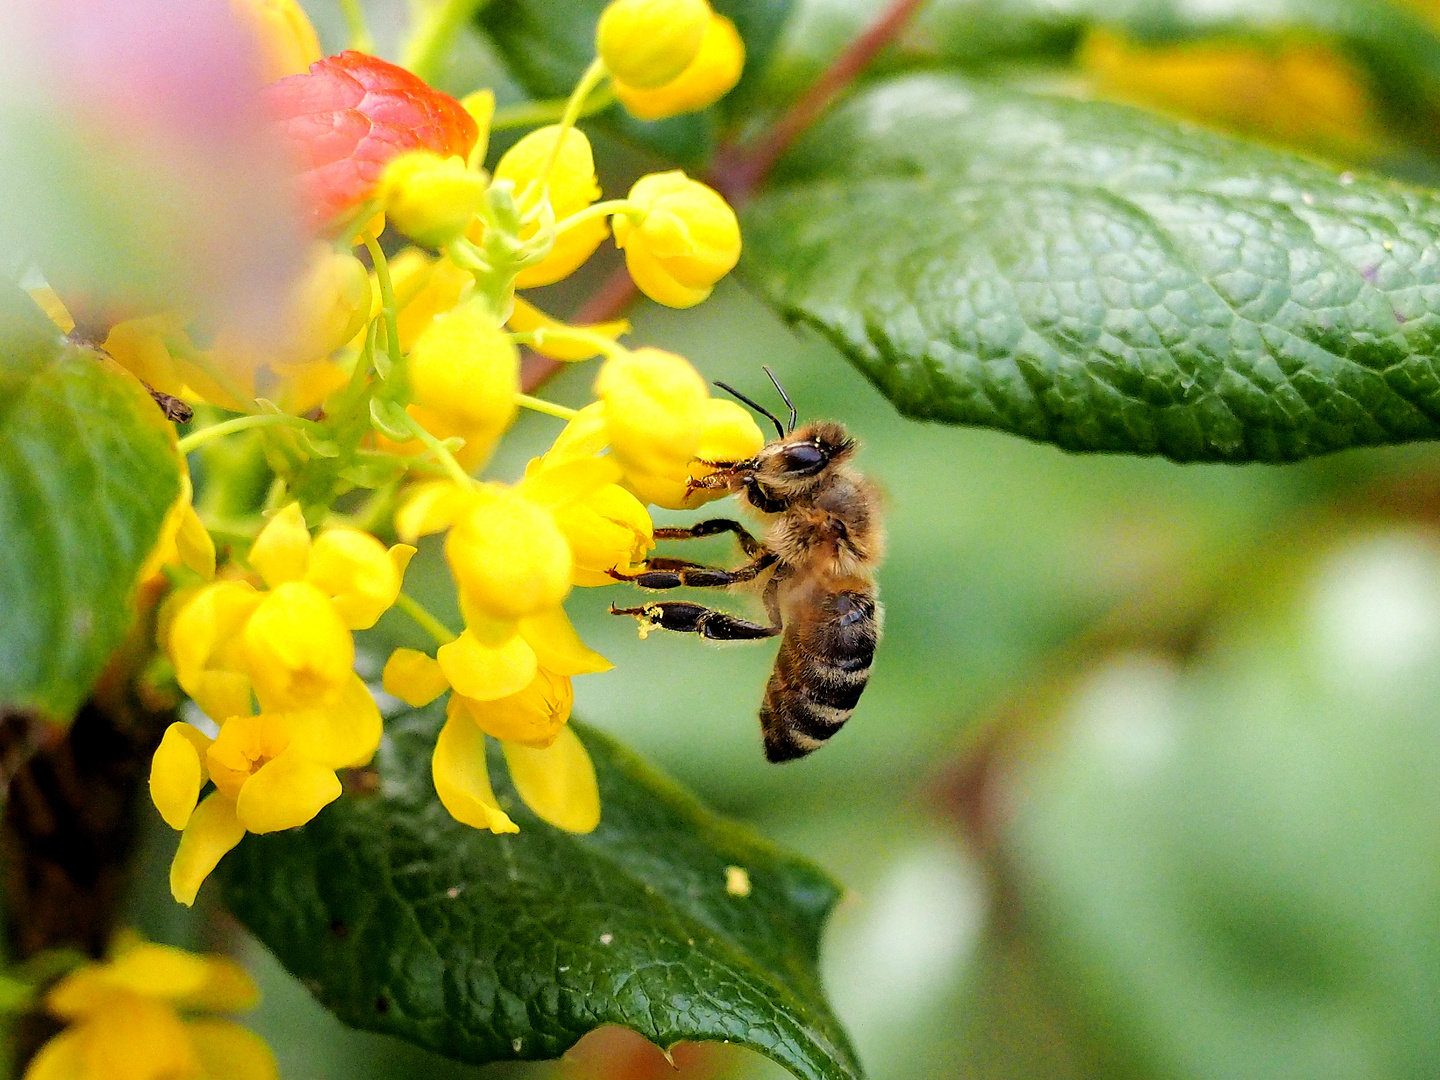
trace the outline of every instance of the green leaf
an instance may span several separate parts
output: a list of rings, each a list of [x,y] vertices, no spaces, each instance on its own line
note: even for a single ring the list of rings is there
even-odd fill
[[[1177,460],[1282,461],[1357,446],[1440,436],[1440,265],[1432,258],[1440,235],[1440,196],[1323,167],[1118,106],[1023,94],[938,75],[915,75],[880,84],[839,109],[790,156],[776,187],[747,211],[744,273],[786,317],[814,327],[839,347],[907,416],[996,428],[1074,450],[1164,454]]]
[[[595,55],[595,26],[609,0],[496,0],[483,8],[479,18],[520,83],[536,98],[566,98]],[[610,132],[682,164],[696,168],[714,151],[725,101],[710,109],[655,122],[638,121],[616,105],[595,119]],[[714,0],[713,9],[734,21],[747,50],[745,76],[730,97],[739,98],[768,63],[769,53],[788,15],[793,0]]]
[[[598,830],[580,837],[548,827],[522,806],[508,781],[495,786],[502,805],[522,829],[518,835],[496,836],[456,823],[437,801],[428,762],[445,709],[439,704],[391,719],[378,761],[379,795],[343,797],[303,829],[248,838],[222,866],[225,903],[339,1018],[354,1026],[393,1034],[453,1058],[474,1063],[557,1057],[591,1029],[610,1022],[631,1028],[663,1047],[682,1040],[726,1040],[759,1050],[807,1080],[847,1080],[861,1075],[853,1051],[821,994],[816,968],[819,934],[839,890],[821,871],[707,812],[616,744],[593,731],[579,729],[594,761],[604,808]],[[744,868],[752,888],[747,897],[727,892],[727,867]],[[507,775],[492,742],[491,775]]]
[[[1347,535],[1306,566],[1302,581],[1268,568],[1263,585],[1233,590],[1251,610],[1206,636],[1215,644],[1188,667],[1152,657],[1117,658],[1085,678],[1002,802],[1012,810],[1003,861],[1015,874],[1007,889],[1080,1033],[1101,1045],[1093,1077],[1298,1080],[1387,1079],[1440,1075],[1440,886],[1440,694],[1440,549],[1428,530],[1373,531]]]
[[[110,654],[121,642],[133,618],[133,593],[139,570],[156,543],[166,514],[180,493],[179,463],[172,429],[138,381],[96,352],[71,345],[16,286],[0,281],[0,551],[0,642],[0,707],[35,710],[57,719],[68,719],[85,698]]]

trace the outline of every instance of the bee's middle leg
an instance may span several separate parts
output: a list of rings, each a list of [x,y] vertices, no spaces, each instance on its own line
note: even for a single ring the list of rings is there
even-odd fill
[[[764,626],[699,604],[687,602],[656,602],[639,607],[622,609],[611,606],[611,614],[634,616],[642,622],[642,635],[645,625],[682,633],[693,633],[710,640],[725,641],[762,639],[778,635],[783,628],[779,625]]]
[[[684,560],[660,557],[647,560],[642,571],[634,574],[622,574],[614,570],[608,571],[611,578],[636,584],[643,588],[661,590],[683,587],[724,587],[752,580],[776,562],[776,556],[768,552],[762,552],[750,562],[732,570],[706,566]]]

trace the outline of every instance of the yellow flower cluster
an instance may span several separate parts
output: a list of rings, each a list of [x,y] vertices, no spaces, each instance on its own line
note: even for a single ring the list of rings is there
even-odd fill
[[[46,1010],[68,1025],[41,1048],[24,1073],[25,1080],[277,1080],[278,1070],[268,1046],[248,1029],[209,1014],[249,1010],[258,1000],[256,988],[244,970],[225,957],[189,953],[175,948],[128,939],[120,942],[112,959],[83,966],[61,979],[45,996]]]
[[[735,402],[713,399],[696,369],[675,353],[620,345],[626,321],[568,326],[516,295],[574,274],[611,234],[637,287],[654,301],[677,308],[699,304],[737,263],[742,242],[735,214],[718,192],[676,170],[642,176],[624,198],[603,199],[590,142],[574,123],[606,81],[634,116],[652,120],[708,106],[738,82],[745,54],[736,28],[701,0],[613,0],[596,28],[597,57],[564,106],[560,121],[526,133],[487,172],[483,165],[496,105],[483,89],[461,101],[479,133],[465,158],[418,150],[394,157],[334,239],[314,243],[305,273],[295,286],[281,342],[256,343],[226,326],[193,341],[182,316],[152,313],[111,327],[104,348],[156,391],[249,413],[187,434],[185,453],[234,430],[264,429],[265,462],[276,473],[269,506],[298,496],[314,518],[355,486],[376,491],[356,519],[394,525],[394,548],[358,528],[332,527],[312,537],[298,502],[283,507],[216,576],[216,550],[184,487],[145,571],[184,564],[205,580],[175,593],[162,612],[160,639],[179,684],[216,726],[173,723],[152,760],[151,796],[163,819],[182,834],[169,879],[175,899],[190,905],[207,875],[244,835],[302,826],[342,793],[337,770],[369,763],[383,736],[379,708],[355,670],[354,631],[368,628],[396,602],[437,639],[433,653],[401,648],[384,666],[384,689],[417,708],[449,693],[445,721],[431,759],[438,798],[458,821],[500,834],[518,829],[491,787],[486,738],[496,740],[519,799],[542,820],[573,833],[594,830],[602,814],[594,767],[569,723],[576,676],[606,671],[611,664],[581,641],[562,606],[573,588],[603,586],[643,565],[655,533],[646,504],[692,509],[716,493],[691,489],[708,462],[751,457],[765,441],[750,415]],[[231,0],[262,42],[266,74],[302,71],[317,55],[313,31],[293,0]],[[576,412],[522,394],[520,345],[568,362],[603,356],[592,403]],[[439,533],[465,625],[457,636],[399,590],[418,538]],[[474,480],[523,406],[569,419],[563,431],[514,483]],[[36,296],[68,332],[68,312],[53,293]],[[254,534],[253,518],[221,522],[232,536]],[[206,482],[224,482],[217,455],[206,457]],[[413,243],[401,250],[378,241],[386,228]]]
[[[302,825],[341,793],[335,769],[367,764],[380,742],[381,719],[373,698],[354,670],[353,630],[370,627],[398,596],[404,568],[415,549],[405,544],[386,549],[374,537],[350,528],[330,529],[312,541],[297,503],[290,505],[272,519],[253,544],[248,561],[269,588],[261,591],[245,579],[219,580],[181,598],[163,636],[179,684],[220,727],[214,740],[187,722],[172,723],[155,755],[150,778],[151,797],[167,824],[184,832],[169,875],[173,895],[189,905],[205,877],[247,831],[261,833]],[[207,779],[216,790],[196,805]]]

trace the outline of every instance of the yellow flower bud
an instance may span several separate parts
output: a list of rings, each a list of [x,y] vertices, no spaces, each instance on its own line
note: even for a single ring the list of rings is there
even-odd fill
[[[676,308],[690,307],[705,299],[719,280],[735,266],[741,251],[741,238],[736,215],[718,192],[676,170],[642,177],[632,188],[627,199],[637,214],[616,214],[613,220],[617,245],[625,251],[627,266],[636,285],[654,301]]]
[[[371,310],[371,290],[368,272],[353,254],[335,251],[326,243],[317,241],[312,247],[308,264],[292,295],[286,324],[289,329],[282,350],[272,359],[284,364],[304,364],[324,359],[355,337],[369,319]]]
[[[703,379],[683,356],[649,347],[611,357],[603,366],[595,384],[596,394],[604,404],[608,439],[613,453],[628,475],[635,474],[682,475],[696,453],[704,430],[704,408],[709,396]]]
[[[433,261],[419,249],[409,247],[391,262],[392,283],[400,310],[396,321],[402,353],[409,353],[420,336],[438,314],[453,309],[474,287],[474,277],[446,257]],[[371,313],[379,311],[378,283],[374,283],[375,302]]]
[[[443,158],[429,150],[413,150],[392,159],[385,170],[378,192],[389,221],[402,233],[429,247],[442,247],[462,234],[473,219],[484,197],[486,183],[479,174],[468,169],[460,157]]]
[[[289,75],[306,72],[311,64],[321,59],[323,55],[314,29],[297,0],[231,0],[231,11],[252,33],[260,49],[260,75],[264,83],[273,82]]]
[[[614,583],[605,571],[612,569],[622,572],[630,572],[654,545],[652,521],[644,506],[631,493],[611,483],[584,499],[554,511],[556,522],[570,543],[575,560],[574,583],[579,586],[600,586]]]
[[[404,567],[416,550],[408,545],[397,545],[387,551],[375,537],[355,529],[337,528],[326,531],[312,545],[306,579],[331,598],[336,610],[350,630],[369,629],[394,602],[400,590]]]
[[[628,111],[639,119],[653,121],[706,108],[728,93],[739,81],[743,68],[745,56],[744,44],[734,24],[723,16],[713,13],[706,27],[699,53],[678,77],[659,87],[644,89],[620,81],[615,84],[616,96]]]
[[[504,741],[518,742],[529,746],[544,747],[552,743],[569,717],[573,703],[573,691],[570,678],[539,669],[522,689],[507,696],[492,700],[478,701],[455,692],[455,712],[467,716],[487,734]]]
[[[711,13],[707,0],[613,0],[602,13],[596,30],[596,51],[610,73],[617,82],[640,88],[658,87],[675,79],[693,62],[700,50]]]
[[[513,421],[518,410],[515,395],[520,391],[519,351],[479,304],[466,304],[435,318],[417,340],[409,356],[409,373],[413,397],[409,412],[439,439],[457,435],[467,440],[457,457],[466,468],[474,468],[487,459],[497,441]]]
[[[522,207],[533,205],[545,188],[557,222],[584,209],[597,200],[601,193],[596,177],[591,145],[581,130],[568,128],[547,180],[542,174],[559,137],[559,125],[552,125],[530,132],[503,155],[495,171],[494,180],[513,182],[517,199]],[[551,284],[569,275],[588,259],[609,232],[604,220],[598,217],[559,234],[551,251],[542,261],[521,271],[514,280],[517,288],[528,288]],[[521,237],[529,240],[539,229],[539,222],[523,227]]]
[[[495,620],[515,620],[557,606],[569,592],[573,568],[572,551],[550,512],[514,490],[495,484],[484,484],[449,533],[444,549],[464,605]]]
[[[700,459],[715,461],[743,460],[753,456],[764,444],[764,437],[748,412],[736,403],[727,400],[710,398],[705,401],[702,410],[702,436],[692,459],[682,467],[672,463],[667,469],[654,471],[627,471],[626,483],[642,501],[670,509],[694,509],[713,499],[723,497],[724,491],[703,489],[687,492],[688,480],[714,471],[698,463]]]
[[[243,641],[257,695],[264,710],[278,711],[316,707],[335,700],[353,674],[354,652],[353,639],[330,598],[309,582],[286,582],[264,596],[245,626]]]
[[[287,582],[302,580],[307,572],[312,544],[311,538],[298,502],[292,502],[273,515],[252,544],[248,561],[272,589]]]

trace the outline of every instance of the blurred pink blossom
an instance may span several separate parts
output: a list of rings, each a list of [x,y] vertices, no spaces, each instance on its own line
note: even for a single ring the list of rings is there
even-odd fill
[[[33,260],[89,332],[125,317],[160,310],[181,311],[206,326],[225,322],[259,341],[271,339],[304,251],[285,152],[258,96],[258,62],[250,36],[235,23],[225,0],[0,0],[0,242],[5,260]]]

